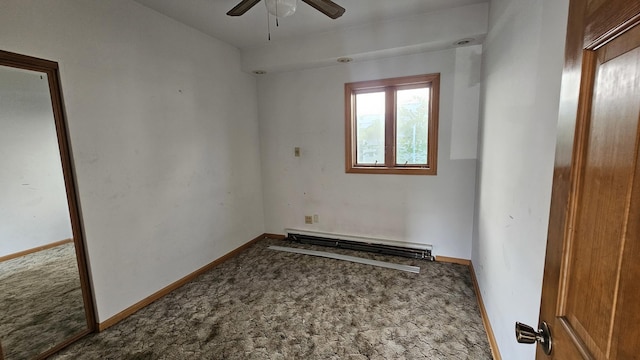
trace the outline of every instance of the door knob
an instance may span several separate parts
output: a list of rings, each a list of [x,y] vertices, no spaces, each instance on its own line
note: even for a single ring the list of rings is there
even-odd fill
[[[515,331],[517,342],[520,343],[532,344],[538,342],[546,355],[550,354],[552,350],[552,340],[550,331],[549,327],[547,323],[543,321],[540,325],[540,329],[536,331],[533,327],[523,324],[519,322],[516,322],[515,327]]]

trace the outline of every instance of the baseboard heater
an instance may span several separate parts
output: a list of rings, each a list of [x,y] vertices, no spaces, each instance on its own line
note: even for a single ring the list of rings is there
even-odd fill
[[[434,261],[435,259],[432,255],[431,249],[425,248],[415,248],[392,245],[377,243],[362,241],[356,241],[330,237],[330,235],[326,236],[311,235],[307,234],[292,232],[287,232],[287,238],[288,240],[304,244],[308,244],[346,249],[378,253],[388,255],[400,256],[410,258]]]

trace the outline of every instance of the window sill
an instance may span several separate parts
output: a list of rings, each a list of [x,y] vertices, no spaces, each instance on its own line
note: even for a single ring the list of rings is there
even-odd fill
[[[428,168],[406,167],[347,167],[345,173],[370,174],[384,174],[407,175],[437,175],[436,169]]]

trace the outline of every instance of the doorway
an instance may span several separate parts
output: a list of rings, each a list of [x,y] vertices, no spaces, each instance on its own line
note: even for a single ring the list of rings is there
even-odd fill
[[[46,357],[94,330],[95,325],[93,299],[89,282],[79,207],[65,121],[57,63],[27,56],[0,51],[0,148],[2,167],[0,178],[0,249],[0,307],[3,311],[3,318],[0,324],[0,356],[7,360]]]
[[[542,331],[537,339],[544,346],[538,348],[537,359],[638,359],[640,355],[640,305],[639,264],[635,258],[640,251],[640,1],[618,0],[601,1],[571,0],[560,110],[559,127],[540,318]]]

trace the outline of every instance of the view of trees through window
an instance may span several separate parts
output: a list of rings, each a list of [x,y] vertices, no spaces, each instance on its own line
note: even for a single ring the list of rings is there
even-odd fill
[[[414,165],[421,164],[427,164],[428,132],[428,118],[429,88],[417,88],[419,89],[401,90],[396,92],[396,165],[412,164]]]
[[[429,87],[396,91],[396,136],[395,140],[396,148],[396,165],[418,165],[427,163],[428,135],[428,119]],[[356,114],[357,164],[383,165],[385,161],[385,92],[376,92],[356,94]]]
[[[385,92],[369,93],[359,94],[356,96],[357,154],[357,162],[360,164],[384,164],[385,160]]]
[[[350,173],[373,174],[430,175],[437,175],[438,123],[440,73],[345,83],[345,172]]]

